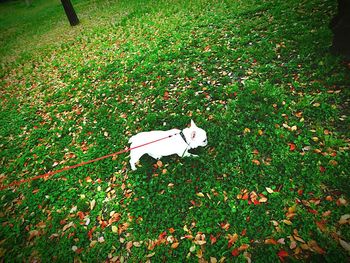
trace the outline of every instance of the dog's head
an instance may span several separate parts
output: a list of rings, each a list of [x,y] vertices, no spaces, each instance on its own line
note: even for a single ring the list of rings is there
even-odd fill
[[[196,125],[192,119],[190,127],[185,129],[184,131],[184,133],[186,129],[186,137],[187,141],[191,148],[196,148],[200,146],[203,147],[207,145],[208,144],[206,132],[202,129],[196,126]]]

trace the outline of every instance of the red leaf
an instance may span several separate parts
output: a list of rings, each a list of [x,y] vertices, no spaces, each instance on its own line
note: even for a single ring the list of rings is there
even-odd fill
[[[236,249],[232,250],[231,254],[233,255],[231,256],[237,257],[239,255],[239,251],[238,248],[234,248]]]
[[[322,166],[319,167],[320,171],[321,173],[322,171],[322,173],[326,171],[326,168]]]
[[[92,235],[94,231],[95,231],[97,227],[95,226],[90,230],[88,232],[88,236],[90,240],[92,239]]]
[[[247,200],[249,196],[248,193],[245,193],[242,198],[242,200]]]
[[[217,241],[216,237],[212,235],[210,236],[211,244],[213,244],[217,242]]]
[[[80,220],[83,220],[85,216],[83,212],[82,211],[78,211],[77,214],[79,216]]]
[[[297,192],[300,197],[303,193],[303,190],[301,189],[300,188]]]
[[[318,211],[317,211],[313,209],[308,209],[309,212],[313,214],[318,214]]]
[[[294,151],[296,147],[294,143],[289,143],[288,146],[289,144],[290,151]]]
[[[288,256],[288,252],[287,252],[284,250],[280,250],[277,255],[278,255],[278,256],[280,260],[280,261],[284,262],[284,257],[287,257]]]
[[[243,229],[241,233],[241,236],[245,236],[246,234],[246,229]]]
[[[161,240],[165,238],[167,234],[167,232],[165,231],[163,232],[159,235],[159,240]]]

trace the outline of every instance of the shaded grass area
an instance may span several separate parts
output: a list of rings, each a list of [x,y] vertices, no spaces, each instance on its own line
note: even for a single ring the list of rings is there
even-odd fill
[[[98,157],[124,148],[130,136],[140,131],[186,127],[191,118],[208,133],[209,146],[198,150],[199,159],[164,158],[158,165],[151,158],[143,157],[137,172],[131,172],[128,166],[128,156],[124,155],[70,171],[48,180],[36,181],[2,192],[0,255],[7,260],[28,260],[137,261],[242,261],[248,258],[258,262],[271,262],[282,258],[289,261],[345,261],[349,257],[340,242],[350,242],[349,224],[338,220],[349,212],[349,132],[348,107],[349,66],[327,53],[332,37],[327,25],[336,8],[331,1],[219,1],[130,1],[73,1],[82,22],[77,28],[62,27],[62,11],[57,3],[37,1],[31,10],[16,2],[1,5],[1,12],[11,9],[23,15],[23,21],[5,17],[2,22],[9,43],[3,46],[0,53],[5,58],[1,74],[0,180],[4,184]],[[26,43],[31,40],[38,44],[38,50],[27,49]],[[40,23],[47,16],[55,22],[47,26]],[[36,19],[25,18],[27,10]]]

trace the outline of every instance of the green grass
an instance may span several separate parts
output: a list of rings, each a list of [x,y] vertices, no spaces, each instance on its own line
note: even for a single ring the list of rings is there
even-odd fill
[[[196,150],[200,157],[183,159],[173,156],[162,159],[162,166],[157,166],[151,158],[143,157],[137,172],[130,171],[127,154],[64,172],[47,180],[39,180],[1,191],[0,230],[0,256],[6,262],[28,261],[137,262],[202,262],[209,261],[244,262],[248,257],[254,262],[277,262],[281,256],[286,262],[347,262],[349,255],[339,242],[350,242],[349,224],[339,224],[340,217],[350,213],[349,204],[349,65],[328,53],[332,35],[327,24],[337,9],[333,1],[167,1],[72,1],[82,24],[71,29],[59,1],[37,1],[29,8],[20,0],[0,4],[1,107],[0,114],[0,184],[5,185],[124,149],[131,135],[141,131],[187,127],[191,118],[207,132],[209,144],[206,148]]]

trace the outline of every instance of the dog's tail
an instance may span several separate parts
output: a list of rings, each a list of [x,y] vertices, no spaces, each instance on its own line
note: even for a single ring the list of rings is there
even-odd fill
[[[140,134],[137,134],[133,136],[129,139],[128,143],[131,144],[135,142],[136,140],[137,142],[137,139]]]
[[[134,142],[135,136],[133,136],[129,139],[128,143],[131,144]]]

